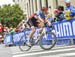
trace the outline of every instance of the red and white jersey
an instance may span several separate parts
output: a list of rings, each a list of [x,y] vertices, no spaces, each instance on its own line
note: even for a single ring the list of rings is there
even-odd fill
[[[2,32],[2,24],[0,22],[0,32]]]

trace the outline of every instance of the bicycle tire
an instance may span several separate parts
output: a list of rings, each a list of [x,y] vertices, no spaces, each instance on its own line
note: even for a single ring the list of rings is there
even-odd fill
[[[40,37],[39,43],[40,47],[45,50],[49,50],[53,48],[55,46],[57,39],[55,33],[51,32],[47,32],[46,34],[51,34],[52,35],[54,36],[53,40],[55,41],[51,44],[53,45],[48,44],[49,47],[48,47],[45,45],[46,43],[46,41],[43,45],[42,41],[43,43],[42,39],[43,41],[43,37],[45,34],[42,34],[41,35],[41,39]],[[48,41],[46,39],[47,43]],[[50,41],[49,40],[49,42],[50,42]],[[50,45],[51,46],[49,46],[49,45]]]
[[[19,45],[19,49],[22,51],[27,51],[31,49],[31,45],[30,47],[26,42],[28,41],[24,40],[26,41],[22,41],[24,37],[26,39],[24,36],[26,35],[24,35],[20,38]]]

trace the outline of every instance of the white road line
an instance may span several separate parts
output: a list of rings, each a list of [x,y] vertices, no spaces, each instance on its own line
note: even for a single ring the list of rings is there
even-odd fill
[[[75,46],[74,45],[72,46],[66,46],[62,47],[64,46],[56,47],[55,47],[51,50],[49,51],[55,50],[53,49],[58,49],[65,48],[63,49],[68,48],[72,48],[70,47],[74,48]],[[26,52],[19,51],[11,53],[14,54],[21,54]],[[38,51],[36,50],[38,49],[34,50],[33,51]],[[27,51],[27,52],[31,52],[32,51]],[[41,48],[40,50],[42,50]],[[36,47],[35,46],[35,48],[36,48]]]
[[[42,57],[62,57],[67,56],[65,57],[74,55],[75,57],[75,52],[72,53],[68,53],[62,54],[53,55],[45,56],[39,56]]]
[[[61,57],[59,56],[39,56],[42,57]]]
[[[60,57],[62,57],[67,56],[65,57],[70,56],[74,55],[75,57],[75,52],[71,53],[59,54]]]
[[[75,50],[75,48],[72,48],[68,49],[64,49],[60,50],[48,51],[41,52],[31,53],[25,54],[15,55],[12,57],[20,57],[25,56],[36,55],[49,53],[55,52],[59,52],[68,51]]]
[[[18,51],[16,52],[11,53],[14,55],[15,54],[21,54],[26,52]]]

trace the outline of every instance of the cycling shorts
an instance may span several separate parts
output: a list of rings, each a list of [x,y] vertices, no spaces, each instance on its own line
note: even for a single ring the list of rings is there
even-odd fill
[[[29,22],[27,22],[30,27],[32,26],[37,27],[38,27],[37,23],[37,19],[34,17],[32,17],[32,18],[27,21]]]

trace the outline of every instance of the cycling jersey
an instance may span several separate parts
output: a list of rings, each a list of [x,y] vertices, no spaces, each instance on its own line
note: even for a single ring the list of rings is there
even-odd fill
[[[43,12],[41,11],[37,11],[36,15],[37,13],[37,16],[39,16],[43,19],[45,19],[45,16]]]
[[[35,13],[33,14],[29,17],[29,19],[33,19],[33,17],[34,17],[38,14]]]
[[[28,22],[27,22],[30,27],[33,26],[37,27],[37,19],[38,18],[34,17],[38,15],[35,13],[33,14],[29,17],[29,18]]]
[[[37,20],[39,20],[35,17],[37,16],[41,17],[41,19],[45,20],[45,16],[43,12],[41,11],[37,11],[37,12],[33,14],[29,17],[29,21],[28,22],[29,26],[33,26],[37,27],[37,22],[38,24]]]

